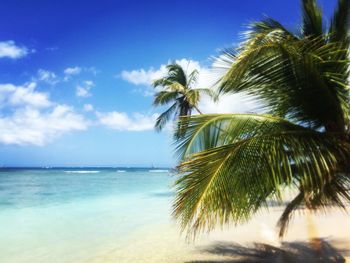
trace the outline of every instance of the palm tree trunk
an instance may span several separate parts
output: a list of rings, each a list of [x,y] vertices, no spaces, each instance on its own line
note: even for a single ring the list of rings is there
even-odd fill
[[[306,214],[307,226],[307,230],[308,234],[309,242],[313,249],[319,252],[321,251],[321,244],[320,239],[316,236],[318,236],[316,225],[313,219],[313,215],[310,209],[308,208],[306,208]]]

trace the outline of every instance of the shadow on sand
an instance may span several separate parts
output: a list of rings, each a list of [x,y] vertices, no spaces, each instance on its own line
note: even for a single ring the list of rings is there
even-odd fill
[[[263,262],[290,263],[303,262],[320,262],[324,263],[337,262],[345,262],[344,256],[349,255],[349,249],[337,249],[328,242],[322,239],[314,239],[311,243],[297,242],[286,242],[282,243],[281,247],[276,247],[258,242],[251,247],[246,247],[233,243],[216,243],[213,245],[199,249],[203,252],[225,257],[225,259],[209,261],[191,261],[186,263],[233,263],[246,262],[250,263]],[[227,259],[231,257],[233,259]]]

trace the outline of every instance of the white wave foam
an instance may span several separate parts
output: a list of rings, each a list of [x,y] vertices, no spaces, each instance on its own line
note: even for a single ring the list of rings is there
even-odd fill
[[[63,171],[66,173],[70,173],[85,174],[89,174],[100,173],[100,171],[90,170],[73,170],[71,171]]]
[[[151,173],[164,173],[169,172],[169,170],[163,169],[153,169],[148,171]]]
[[[126,172],[126,170],[117,170],[117,173],[122,173]]]

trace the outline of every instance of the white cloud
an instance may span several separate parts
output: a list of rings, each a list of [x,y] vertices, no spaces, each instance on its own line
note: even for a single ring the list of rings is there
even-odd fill
[[[155,90],[151,87],[154,80],[161,78],[165,76],[167,72],[166,66],[171,62],[169,60],[168,64],[163,64],[157,69],[152,67],[148,69],[142,69],[127,71],[125,70],[121,72],[120,77],[124,80],[132,84],[140,86],[145,86],[140,89],[136,89],[136,91],[140,91],[146,96],[150,96],[154,95]],[[197,85],[202,87],[206,84],[208,84],[208,79],[210,78],[209,69],[205,67],[202,67],[198,61],[191,60],[185,59],[180,59],[175,61],[185,69],[188,74],[194,70],[198,70],[200,72],[198,81]]]
[[[80,97],[84,97],[86,98],[92,96],[92,95],[87,88],[81,87],[83,86],[78,85],[76,89],[76,96]]]
[[[125,70],[121,72],[121,77],[122,79],[131,83],[135,85],[151,85],[154,80],[163,77],[166,73],[167,72],[166,65],[160,65],[162,66],[158,69],[151,68],[147,70],[143,69],[128,71]]]
[[[94,67],[89,67],[87,68],[83,68],[83,70],[90,73],[94,75],[97,75],[99,72],[99,70]]]
[[[63,74],[64,72],[64,76],[63,80],[66,81],[68,81],[74,77],[79,75],[85,73],[91,74],[95,76],[97,75],[98,71],[95,67],[83,67],[75,66],[73,67],[69,67],[65,69],[64,68]]]
[[[155,121],[159,114],[146,115],[139,113],[135,113],[130,116],[123,112],[111,111],[113,112],[96,112],[96,115],[100,123],[101,124],[109,128],[120,131],[139,131],[152,130],[154,126]]]
[[[16,86],[12,84],[0,84],[0,107],[12,106],[16,107],[27,106],[38,108],[46,108],[52,105],[52,103],[49,99],[48,93],[39,92],[35,91],[36,85],[35,81],[21,86]]]
[[[152,85],[153,81],[157,79],[161,78],[166,75],[167,71],[167,70],[166,66],[171,62],[168,62],[168,64],[163,64],[157,69],[156,69],[152,67],[146,70],[144,69],[133,70],[129,71],[123,70],[120,75],[122,79],[131,83],[135,85],[144,85],[148,86]],[[191,60],[185,59],[179,59],[181,60],[176,60],[175,62],[183,67],[189,73],[193,71],[195,69],[199,70],[203,69],[200,65],[198,61]]]
[[[51,85],[54,85],[58,83],[59,81],[58,77],[57,76],[54,72],[42,69],[39,69],[38,71],[38,75],[37,80],[42,81]]]
[[[207,96],[203,96],[198,106],[200,110],[204,113],[240,113],[259,112],[259,105],[254,99],[247,96],[243,94],[227,94],[220,97],[218,102],[214,102],[212,99]]]
[[[207,96],[202,96],[199,107],[203,113],[218,113],[251,112],[256,111],[259,105],[254,99],[250,98],[243,94],[227,94],[220,97],[219,102],[214,102]],[[157,69],[151,68],[147,70],[143,69],[128,71],[122,71],[121,78],[135,85],[143,86],[141,89],[144,95],[149,96],[153,96],[155,91],[151,86],[152,82],[156,79],[163,77],[167,72],[166,65],[164,64]],[[174,61],[185,69],[188,74],[195,70],[199,71],[199,74],[195,88],[214,88],[214,85],[220,76],[218,72],[214,72],[208,67],[201,65],[198,61],[185,59],[182,59]]]
[[[84,130],[87,128],[87,124],[85,120],[82,116],[75,113],[71,107],[64,105],[56,105],[48,111],[43,112],[38,109],[30,108],[23,108],[16,110],[11,116],[0,116],[0,128],[2,132],[0,134],[0,142],[4,144],[9,144],[26,145],[30,144],[42,146],[52,141],[52,140],[65,133],[76,130]]]
[[[76,66],[74,67],[69,67],[64,70],[64,74],[67,75],[76,75],[80,73],[81,73],[82,69],[81,67]]]
[[[94,82],[90,80],[87,80],[83,82],[86,86],[91,87],[95,86],[94,85]]]
[[[93,105],[89,104],[84,104],[83,109],[85,110],[83,111],[89,112],[93,111],[94,108]]]
[[[29,50],[25,47],[16,45],[14,41],[10,40],[11,41],[4,41],[0,42],[0,58],[6,57],[14,59],[17,59],[26,56],[29,52]]]
[[[36,91],[36,83],[31,83],[21,86],[16,86],[12,84],[0,84],[0,102],[2,109],[0,116],[0,143],[7,144],[26,145],[30,144],[37,145],[44,145],[49,142],[65,133],[78,130],[83,130],[87,128],[88,123],[82,115],[75,113],[73,108],[69,106],[55,103],[49,100],[48,94]]]
[[[76,96],[81,97],[87,98],[85,97],[90,97],[93,95],[90,93],[90,89],[95,85],[93,81],[89,80],[85,81],[81,84],[76,86]]]

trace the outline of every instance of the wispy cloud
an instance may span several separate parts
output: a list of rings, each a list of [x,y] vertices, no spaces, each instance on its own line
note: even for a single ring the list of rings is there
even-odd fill
[[[97,75],[100,71],[94,67],[87,67],[83,68],[83,70],[90,73],[94,75]]]
[[[29,144],[42,146],[50,142],[56,138],[68,132],[86,129],[89,125],[87,120],[81,115],[76,113],[72,107],[64,104],[59,104],[51,101],[47,93],[36,91],[36,83],[32,82],[21,86],[17,86],[12,84],[0,84],[0,103],[3,109],[0,115],[0,128],[2,132],[0,134],[0,143],[6,144],[27,145]]]
[[[85,110],[83,111],[90,112],[94,110],[94,108],[92,104],[84,104],[83,109]]]
[[[155,121],[158,116],[158,114],[147,115],[139,113],[134,113],[131,115],[126,114],[128,113],[122,112],[113,111],[111,112],[95,112],[98,119],[99,123],[111,129],[122,131],[139,131],[152,130],[154,126]]]
[[[92,95],[90,91],[93,86],[95,86],[94,82],[90,80],[86,80],[88,81],[85,81],[81,84],[77,85],[76,90],[76,96],[81,97],[88,98],[86,97],[91,97]]]
[[[64,76],[63,80],[66,81],[70,80],[71,79],[75,76],[77,76],[84,73],[93,74],[91,75],[96,76],[98,72],[98,70],[94,67],[84,67],[74,66],[72,67],[67,67],[67,68],[63,70]]]
[[[7,57],[7,58],[16,59],[21,58],[25,56],[31,52],[35,52],[33,50],[31,51],[27,48],[23,46],[18,46],[14,41],[10,40],[8,41],[4,41],[0,42],[0,58],[4,58]]]
[[[166,65],[161,65],[160,68],[156,69],[152,68],[146,70],[142,69],[127,71],[126,70],[122,71],[120,75],[122,79],[135,85],[144,85],[148,86],[151,85],[154,80],[162,77],[166,74],[167,70],[166,69]]]
[[[200,108],[203,113],[239,113],[258,112],[261,108],[259,103],[251,97],[245,94],[228,94],[220,96],[219,101],[215,102],[207,96],[203,96],[200,102],[198,107]]]
[[[57,75],[53,72],[48,70],[40,69],[39,68],[37,75],[37,80],[40,81],[47,83],[51,85],[55,85],[56,84],[60,81]]]
[[[67,75],[76,75],[80,73],[81,73],[82,69],[81,67],[76,66],[74,67],[69,67],[65,69],[64,70],[64,74]]]

